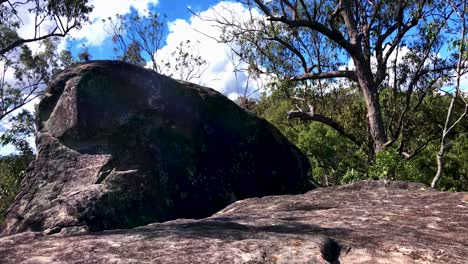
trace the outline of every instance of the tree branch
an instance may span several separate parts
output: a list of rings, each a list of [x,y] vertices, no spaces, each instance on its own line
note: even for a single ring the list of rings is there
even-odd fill
[[[299,110],[292,110],[287,113],[287,118],[290,119],[294,118],[298,118],[304,121],[314,121],[319,122],[328,126],[332,128],[338,132],[338,133],[347,138],[357,145],[357,146],[361,146],[363,144],[352,135],[346,132],[345,128],[340,124],[336,121],[323,115],[314,113],[312,112],[306,112]]]
[[[27,39],[18,39],[14,41],[8,45],[4,48],[0,49],[0,56],[4,56],[3,55],[19,46],[24,44],[42,40],[52,37],[64,37],[69,33],[71,29],[72,29],[78,26],[77,25],[77,24],[73,25],[68,28],[63,32],[58,33],[54,33],[57,29],[58,27],[54,28],[54,30],[50,33],[39,37]]]
[[[269,40],[273,40],[278,42],[284,46],[296,55],[300,60],[303,68],[306,73],[308,70],[307,62],[301,52],[298,50],[293,46],[280,38],[276,36],[275,37],[269,38],[266,39]]]
[[[290,78],[291,81],[314,80],[320,79],[341,78],[347,78],[351,80],[356,81],[358,80],[355,71],[343,70],[339,70],[337,71],[332,71],[320,73],[306,73],[302,75]]]
[[[345,39],[341,32],[336,29],[330,29],[323,24],[315,20],[307,20],[297,19],[291,20],[284,16],[277,17],[273,15],[269,8],[264,4],[262,0],[254,0],[260,9],[268,16],[267,20],[274,22],[281,22],[287,25],[292,28],[303,27],[309,28],[313,30],[317,31],[326,36],[348,52],[353,55],[358,54],[356,47],[349,42]]]

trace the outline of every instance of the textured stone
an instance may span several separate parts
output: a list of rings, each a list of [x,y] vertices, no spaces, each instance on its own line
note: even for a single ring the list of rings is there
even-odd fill
[[[181,218],[200,218],[208,216],[239,199],[277,194],[301,193],[310,188],[307,176],[309,164],[305,156],[274,127],[267,122],[243,110],[224,96],[212,89],[174,80],[143,68],[122,62],[108,61],[97,61],[76,66],[61,73],[50,85],[39,105],[37,121],[37,158],[30,167],[22,183],[21,190],[8,212],[2,234],[6,235],[29,230],[55,232],[66,227],[91,231],[140,226],[153,222]]]
[[[339,187],[320,188],[301,195],[288,195],[246,199],[232,204],[209,218],[198,220],[183,219],[162,223],[158,223],[132,229],[77,234],[64,228],[61,232],[48,236],[41,233],[27,232],[0,239],[0,258],[5,264],[16,263],[174,263],[182,264],[203,263],[294,263],[298,264],[331,263],[367,263],[371,264],[398,263],[424,263],[459,264],[466,263],[468,252],[468,193],[447,193],[434,191],[421,184],[394,182],[362,182]]]

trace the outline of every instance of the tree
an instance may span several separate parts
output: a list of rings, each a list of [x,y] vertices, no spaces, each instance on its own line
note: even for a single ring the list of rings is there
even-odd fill
[[[137,65],[143,66],[147,65],[145,60],[141,55],[141,48],[139,44],[135,41],[132,41],[129,45],[127,49],[121,58],[121,60]]]
[[[288,99],[284,92],[285,87],[280,87],[268,94],[262,95],[256,104],[249,109],[256,114],[266,119],[275,126],[308,157],[311,165],[310,176],[323,186],[350,183],[365,179],[382,179],[421,182],[430,185],[438,166],[434,162],[434,153],[438,151],[440,144],[439,139],[445,120],[446,111],[452,98],[447,95],[441,95],[430,97],[425,97],[419,104],[420,111],[416,114],[407,117],[406,125],[409,129],[404,132],[406,139],[416,145],[425,141],[425,147],[418,148],[417,154],[407,158],[401,155],[399,151],[400,143],[378,153],[372,163],[368,162],[365,145],[360,147],[341,135],[337,131],[322,123],[302,121],[298,119],[287,119],[285,112],[295,106],[293,102]],[[323,115],[332,116],[350,133],[359,136],[355,139],[362,142],[366,140],[365,104],[359,94],[353,93],[352,88],[340,89],[324,94],[317,102],[317,107]],[[450,147],[444,158],[444,176],[440,180],[439,189],[446,191],[468,191],[468,119],[464,118],[447,136],[446,140],[451,142]],[[391,96],[392,89],[386,89],[382,92],[381,101],[382,111],[386,115],[392,112],[392,105],[387,102],[393,100]],[[457,116],[464,111],[464,105],[456,104],[452,112]],[[405,97],[403,92],[400,97]]]
[[[444,155],[449,145],[447,141],[447,135],[467,116],[468,108],[468,99],[466,99],[462,93],[461,86],[461,78],[466,72],[465,68],[468,63],[467,42],[467,34],[468,27],[466,19],[467,10],[468,6],[466,1],[464,1],[460,4],[452,2],[451,0],[447,0],[459,18],[459,21],[461,25],[460,32],[460,38],[456,41],[454,46],[458,47],[458,59],[457,63],[454,90],[453,94],[448,93],[451,97],[450,104],[447,111],[446,118],[443,128],[439,151],[437,153],[436,157],[437,167],[437,171],[431,183],[431,187],[433,188],[437,187],[439,181],[442,176],[444,165]],[[464,106],[464,110],[453,121],[454,109],[458,99]]]
[[[107,22],[107,26],[106,31],[110,33],[115,46],[114,50],[118,59],[141,65],[142,63],[142,58],[145,57],[151,62],[149,66],[153,71],[160,72],[161,68],[157,61],[157,53],[163,44],[165,17],[162,18],[157,14],[150,11],[145,15],[139,15],[136,11],[132,11],[130,14],[122,15],[118,14],[115,18],[108,17]]]
[[[112,39],[115,45],[114,50],[118,59],[138,65],[142,66],[146,66],[158,73],[164,74],[184,81],[192,81],[201,78],[207,67],[207,63],[197,52],[197,43],[193,43],[189,40],[180,42],[179,44],[171,54],[172,56],[166,60],[159,59],[158,53],[164,45],[163,37],[165,34],[165,17],[148,10],[146,15],[141,15],[134,11],[129,14],[125,15],[118,15],[114,18],[107,18],[107,31],[112,35]],[[150,61],[147,65],[146,61]]]
[[[2,223],[5,211],[14,199],[19,191],[21,181],[28,165],[34,158],[33,150],[28,141],[34,132],[34,119],[32,115],[29,111],[23,110],[17,115],[11,118],[10,122],[11,128],[0,136],[0,145],[11,144],[19,151],[19,153],[6,156],[0,156],[0,224]]]
[[[0,0],[0,31],[3,37],[0,43],[0,56],[3,56],[24,44],[40,41],[53,37],[65,37],[72,29],[80,27],[82,22],[87,21],[87,14],[93,10],[91,6],[87,5],[88,0],[68,0],[64,1],[56,0],[36,0],[14,1]],[[33,36],[21,37],[16,31],[24,25],[22,15],[34,14],[34,22],[31,26],[33,27]]]
[[[417,145],[414,149],[407,149],[408,140],[401,137],[408,129],[406,121],[414,110],[418,110],[417,104],[439,87],[447,75],[456,65],[450,56],[443,57],[437,56],[444,45],[444,39],[456,25],[449,23],[455,12],[446,2],[405,0],[401,1],[361,1],[343,0],[339,1],[323,0],[279,0],[275,1],[251,0],[242,1],[249,8],[251,15],[250,21],[244,22],[235,18],[221,17],[207,18],[218,22],[224,30],[221,42],[235,42],[237,46],[236,53],[246,62],[254,65],[258,71],[273,75],[297,88],[290,93],[291,98],[299,98],[309,109],[304,111],[302,107],[288,113],[289,117],[324,123],[357,144],[361,142],[354,140],[360,135],[353,135],[341,124],[331,116],[326,116],[316,111],[314,103],[320,92],[328,92],[337,86],[356,87],[365,104],[367,128],[370,147],[368,152],[371,157],[398,142],[404,144],[399,149],[404,156],[411,157],[414,152],[426,144]],[[383,89],[393,89],[393,115],[383,115],[380,99]],[[301,92],[312,88],[314,92],[310,98],[299,97]]]
[[[231,88],[229,92],[234,92],[237,96],[235,102],[243,108],[249,110],[256,104],[256,97],[259,95],[260,91],[264,84],[255,71],[256,69],[247,64],[238,57],[232,49],[228,53],[228,57],[232,67],[235,79],[235,87]]]
[[[342,183],[348,183],[356,179],[349,179],[349,174],[353,173],[363,178],[367,171],[365,153],[357,146],[345,138],[340,136],[338,132],[333,129],[318,122],[305,122],[295,119],[288,119],[284,113],[293,106],[292,102],[283,96],[275,94],[268,96],[262,96],[257,104],[254,108],[254,112],[258,115],[266,119],[274,125],[307,156],[312,166],[311,167],[310,176],[321,185],[326,186],[330,186]],[[352,123],[354,120],[343,115],[337,117],[344,123]],[[360,108],[360,103],[352,98],[346,100],[355,101],[347,106]],[[334,96],[330,96],[325,99],[331,108],[333,105]],[[359,125],[354,124],[357,129],[361,129]]]
[[[34,155],[11,155],[9,156],[0,156],[0,226],[3,222],[6,211],[15,198],[18,193],[20,189],[21,181],[27,169],[29,163],[34,159]]]
[[[34,133],[33,115],[27,110],[18,111],[40,95],[43,89],[61,69],[73,63],[71,55],[68,51],[57,52],[58,38],[66,36],[72,29],[79,28],[83,22],[87,22],[87,14],[93,9],[87,4],[88,0],[14,0],[10,1],[0,0],[0,121],[2,121],[0,140],[0,146],[11,144],[19,150],[19,154],[0,157],[0,222],[2,222],[5,211],[18,193],[22,177],[29,163],[34,158],[33,151],[27,139]],[[35,52],[30,48],[34,45],[39,48],[40,52]],[[8,122],[8,130],[2,125]],[[23,32],[33,32],[27,35]]]
[[[73,57],[72,56],[72,61],[85,62],[89,62],[91,60],[92,56],[89,51],[87,45],[86,47],[83,43],[82,47],[82,51],[77,55],[77,59],[73,59]],[[73,65],[73,62],[72,63]]]
[[[8,144],[12,145],[19,151],[19,155],[25,157],[29,157],[33,156],[33,150],[28,141],[33,136],[35,131],[34,122],[34,118],[32,114],[27,110],[23,110],[17,115],[10,119],[10,123],[11,127],[4,133],[0,137],[0,145],[4,146]]]
[[[3,57],[2,64],[2,72],[0,82],[0,120],[7,118],[14,112],[41,95],[41,92],[52,79],[54,75],[58,72],[65,66],[61,62],[60,55],[56,50],[57,39],[50,38],[39,42],[43,50],[34,54],[30,48],[26,45],[21,46],[17,51],[15,56],[11,55]]]
[[[203,75],[207,68],[207,61],[200,56],[197,49],[199,42],[193,44],[191,40],[186,40],[181,42],[171,54],[172,55],[170,59],[166,61],[162,60],[161,62],[162,68],[162,73],[180,80],[187,81],[192,81],[201,79]]]
[[[15,111],[36,98],[56,71],[56,46],[57,38],[66,36],[72,29],[79,28],[83,22],[87,21],[87,14],[93,9],[87,4],[87,0],[69,0],[65,1],[47,0],[6,1],[0,0],[0,33],[2,37],[0,41],[0,63],[1,67],[0,80],[0,121]],[[28,45],[33,43],[43,45],[43,51],[35,54]],[[18,34],[20,30],[29,30],[33,32],[31,35],[25,36]],[[28,21],[25,16],[33,15],[32,24],[25,24],[24,21]]]

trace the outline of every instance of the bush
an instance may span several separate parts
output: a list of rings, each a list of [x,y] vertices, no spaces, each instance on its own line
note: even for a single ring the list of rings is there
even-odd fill
[[[24,175],[26,170],[29,163],[32,159],[32,155],[25,156],[15,155],[0,157],[0,224],[3,223],[6,211],[18,193],[20,188],[21,181]]]

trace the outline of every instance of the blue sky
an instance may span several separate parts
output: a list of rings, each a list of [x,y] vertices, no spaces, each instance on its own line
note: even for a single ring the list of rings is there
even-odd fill
[[[101,20],[120,14],[127,14],[131,12],[136,12],[144,16],[147,9],[167,17],[167,24],[162,48],[158,50],[156,58],[158,62],[175,60],[171,54],[180,43],[189,40],[193,43],[189,51],[193,54],[201,56],[207,63],[203,69],[203,75],[199,78],[190,81],[211,87],[234,99],[246,90],[250,94],[261,86],[260,82],[249,81],[247,86],[247,75],[240,73],[234,74],[235,65],[243,67],[241,63],[232,59],[228,45],[217,43],[199,32],[214,37],[220,36],[221,31],[213,22],[205,21],[193,15],[189,9],[203,17],[213,17],[215,9],[217,13],[227,16],[233,16],[227,9],[234,10],[236,18],[248,17],[248,11],[240,4],[233,1],[199,0],[117,0],[89,0],[94,7],[93,11],[90,15],[91,24],[84,25],[82,29],[71,33],[61,45],[61,49],[69,47],[75,56],[82,51],[85,45],[93,59],[115,59],[111,37],[105,29],[107,25]],[[171,69],[162,69],[162,73],[179,79],[176,72]]]
[[[95,23],[102,18],[108,18],[105,16],[110,16],[117,13],[122,14],[128,13],[132,11],[135,12],[142,11],[143,7],[148,9],[161,15],[165,15],[168,22],[175,21],[180,19],[188,21],[193,16],[189,9],[197,13],[205,11],[219,3],[221,1],[211,0],[201,0],[197,1],[193,0],[141,0],[139,1],[145,4],[133,5],[130,3],[124,6],[129,8],[121,8],[117,7],[113,9],[116,11],[112,13],[112,2],[131,2],[124,0],[98,0],[94,1],[90,1],[98,8],[92,13],[95,14]],[[67,44],[71,47],[73,52],[75,55],[82,50],[82,43],[86,43],[89,51],[92,55],[94,59],[111,59],[114,55],[113,50],[108,48],[113,45],[110,38],[106,38],[101,44],[96,46],[87,44],[85,39],[73,40],[68,39]],[[108,4],[109,9],[107,9],[105,13],[100,14],[102,2]],[[101,27],[99,23],[96,27]],[[167,24],[166,26],[166,34],[167,32]]]

